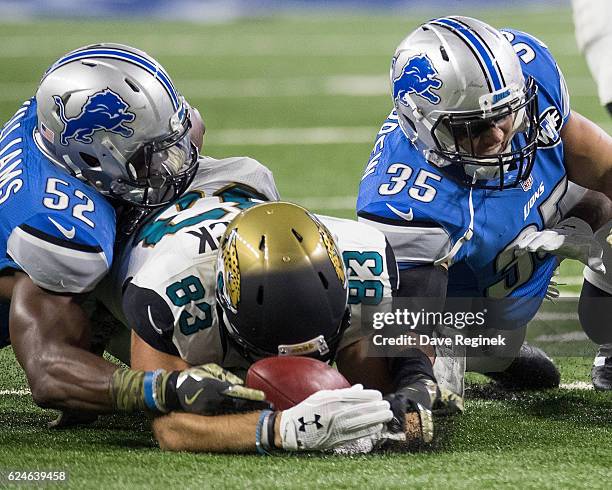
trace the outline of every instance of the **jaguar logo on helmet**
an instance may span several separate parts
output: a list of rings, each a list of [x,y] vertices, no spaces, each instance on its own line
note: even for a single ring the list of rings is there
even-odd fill
[[[414,94],[421,97],[434,104],[438,104],[442,99],[432,90],[440,89],[443,84],[441,79],[435,77],[438,73],[430,59],[424,53],[411,57],[403,68],[399,76],[393,79],[393,97],[404,105],[409,106],[406,100],[406,96],[410,94]],[[395,65],[396,59],[393,62]]]
[[[124,137],[131,137],[134,133],[133,129],[123,124],[134,121],[136,115],[128,111],[129,105],[116,93],[107,88],[88,97],[79,114],[72,118],[66,117],[64,103],[60,96],[54,95],[53,98],[59,110],[59,116],[65,127],[60,136],[60,143],[67,147],[69,138],[82,143],[92,143],[92,135],[97,131],[102,130],[118,134]]]
[[[223,247],[222,252],[223,268],[225,272],[223,292],[226,300],[229,300],[229,306],[236,312],[240,299],[241,280],[240,271],[238,265],[238,259],[236,246],[237,230],[232,230],[227,239],[227,244]]]
[[[325,227],[321,225],[317,220],[316,223],[323,243],[326,249],[337,276],[340,281],[344,284],[346,280],[344,265],[342,259],[339,254],[334,241]]]

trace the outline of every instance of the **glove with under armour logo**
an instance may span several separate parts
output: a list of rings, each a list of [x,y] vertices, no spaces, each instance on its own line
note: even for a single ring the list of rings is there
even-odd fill
[[[515,245],[515,255],[519,256],[529,252],[536,252],[541,251],[550,252],[560,257],[578,260],[596,272],[604,275],[606,271],[602,258],[603,252],[601,245],[597,241],[590,226],[584,221],[576,217],[571,217],[560,222],[553,228],[528,234]]]
[[[297,405],[281,413],[280,424],[280,434],[283,450],[327,450],[357,439],[380,436],[385,424],[392,419],[393,415],[387,402],[382,399],[381,393],[375,390],[364,390],[362,385],[356,385],[350,388],[319,391]]]
[[[265,395],[262,391],[243,387],[243,380],[215,364],[206,364],[178,372],[166,373],[160,387],[164,394],[162,402],[163,411],[170,411],[175,410],[207,415],[258,410],[269,408],[269,404],[265,402]]]

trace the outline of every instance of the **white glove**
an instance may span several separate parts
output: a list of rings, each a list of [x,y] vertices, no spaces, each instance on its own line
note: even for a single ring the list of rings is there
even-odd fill
[[[554,228],[528,234],[515,245],[515,255],[519,256],[529,252],[546,251],[561,257],[574,259],[578,260],[596,272],[604,275],[606,270],[602,260],[603,250],[601,246],[596,240],[590,226],[584,221],[574,216],[558,223]]]
[[[382,432],[376,434],[353,440],[333,448],[332,453],[336,455],[344,455],[367,454],[378,448],[388,441],[392,440],[402,442],[406,441],[406,434],[403,432],[390,432],[386,426],[384,426]]]
[[[612,228],[611,228],[607,238],[607,242],[612,248]]]
[[[380,392],[375,390],[364,390],[362,385],[355,385],[351,388],[319,391],[297,405],[282,412],[280,420],[280,436],[284,450],[327,450],[354,440],[371,436],[379,436],[384,428],[384,424],[392,419],[393,415],[389,407],[389,403],[383,400]]]

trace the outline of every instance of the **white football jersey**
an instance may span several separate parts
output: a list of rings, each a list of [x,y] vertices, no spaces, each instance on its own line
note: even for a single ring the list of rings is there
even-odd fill
[[[179,356],[192,365],[214,362],[228,369],[245,369],[249,364],[225,340],[215,295],[217,254],[219,241],[229,222],[244,209],[257,204],[258,196],[254,194],[250,197],[244,185],[237,184],[230,186],[210,197],[193,189],[170,207],[152,217],[134,236],[132,243],[121,252],[118,261],[123,262],[122,272],[115,275],[114,291],[123,291],[122,306],[126,324],[137,332],[142,339],[154,348],[166,353]],[[397,268],[391,249],[382,233],[367,225],[349,220],[321,216],[320,218],[334,236],[347,266],[352,310],[352,323],[341,345],[359,337],[361,318],[361,304],[377,304],[390,297],[397,284]]]

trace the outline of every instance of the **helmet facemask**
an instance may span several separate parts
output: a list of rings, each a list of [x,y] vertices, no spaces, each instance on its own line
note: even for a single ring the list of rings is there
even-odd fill
[[[490,189],[502,189],[516,186],[528,177],[533,166],[537,145],[538,127],[537,87],[530,77],[520,98],[502,104],[489,111],[484,110],[456,113],[445,113],[439,116],[431,129],[431,135],[436,147],[430,150],[426,157],[456,182],[472,187]],[[474,144],[475,140],[492,127],[503,125],[506,133],[501,151],[488,155],[478,154]]]
[[[351,314],[350,307],[347,306],[341,323],[336,333],[327,339],[322,335],[294,344],[280,344],[276,351],[263,349],[245,339],[227,317],[224,312],[222,317],[225,328],[225,333],[229,341],[240,354],[244,358],[251,363],[253,363],[261,359],[278,356],[295,356],[310,357],[326,363],[332,363],[335,359],[340,342],[345,331],[350,327],[351,319]]]
[[[191,127],[190,119],[187,115],[183,122],[169,135],[144,144],[125,164],[129,178],[121,177],[116,179],[111,183],[109,196],[120,199],[144,208],[155,208],[166,204],[177,198],[187,189],[194,177],[197,170],[198,150],[191,141],[189,134]]]

